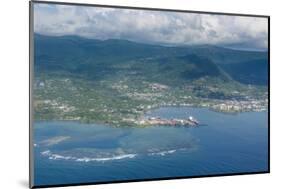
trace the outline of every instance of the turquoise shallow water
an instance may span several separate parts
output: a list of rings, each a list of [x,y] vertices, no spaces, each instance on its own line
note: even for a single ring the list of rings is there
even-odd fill
[[[70,184],[90,182],[97,182],[138,179],[143,179],[221,174],[249,172],[259,172],[268,170],[268,148],[268,122],[267,112],[251,112],[232,115],[219,113],[200,108],[189,108],[165,107],[147,113],[152,116],[159,116],[165,118],[185,118],[190,115],[207,125],[196,128],[172,127],[128,128],[130,127],[117,128],[101,125],[62,121],[58,122],[35,122],[34,131],[35,172],[34,181],[36,185]]]

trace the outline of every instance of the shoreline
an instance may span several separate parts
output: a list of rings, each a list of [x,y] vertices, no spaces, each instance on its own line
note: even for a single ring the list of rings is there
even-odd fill
[[[47,122],[51,121],[56,122],[75,122],[83,124],[95,124],[99,125],[100,124],[112,127],[144,127],[157,126],[155,125],[145,125],[137,124],[133,122],[120,121],[119,123],[123,123],[125,124],[121,126],[119,125],[114,125],[114,123],[108,123],[107,121],[103,122],[104,121],[88,120],[71,119],[67,119],[61,118],[63,119],[34,119],[33,122]],[[144,116],[150,112],[154,111],[158,109],[165,108],[194,108],[205,109],[213,112],[220,113],[226,115],[236,115],[245,113],[249,113],[254,112],[252,113],[259,112],[268,112],[268,107],[266,110],[258,111],[248,111],[232,112],[216,111],[216,110],[209,107],[197,106],[184,106],[177,105],[173,106],[164,106],[154,107],[145,111],[136,119],[134,120],[136,121],[140,119],[140,117]],[[173,118],[176,119],[178,118]]]

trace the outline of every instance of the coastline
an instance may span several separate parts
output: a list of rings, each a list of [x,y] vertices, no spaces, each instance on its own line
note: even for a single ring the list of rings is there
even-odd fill
[[[229,112],[225,111],[221,111],[204,106],[196,105],[184,105],[186,106],[180,105],[167,105],[165,106],[161,106],[153,107],[144,111],[143,113],[139,115],[137,119],[134,120],[134,122],[126,121],[120,121],[116,126],[116,123],[112,122],[96,120],[92,119],[87,120],[71,119],[64,119],[66,118],[58,119],[57,118],[51,119],[35,119],[34,122],[45,122],[52,121],[57,122],[55,121],[61,122],[65,121],[74,122],[85,124],[97,124],[97,125],[101,124],[106,126],[115,127],[147,127],[154,126],[156,125],[152,125],[136,124],[135,121],[141,120],[140,119],[145,116],[149,113],[162,108],[197,108],[204,109],[218,113],[224,114],[227,115],[236,115],[248,112],[267,112],[268,110],[268,108],[264,109],[266,110],[258,111],[253,111],[255,110],[249,111]],[[120,125],[123,124],[122,126]]]

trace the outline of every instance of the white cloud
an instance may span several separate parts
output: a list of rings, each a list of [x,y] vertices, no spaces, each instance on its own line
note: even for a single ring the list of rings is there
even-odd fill
[[[35,4],[34,13],[34,28],[35,32],[48,35],[78,35],[91,38],[103,39],[116,38],[125,39],[142,42],[168,44],[178,44],[182,45],[197,44],[212,44],[221,45],[238,44],[254,48],[267,48],[267,18],[262,18],[235,16],[186,13],[156,11],[108,8],[59,5]]]

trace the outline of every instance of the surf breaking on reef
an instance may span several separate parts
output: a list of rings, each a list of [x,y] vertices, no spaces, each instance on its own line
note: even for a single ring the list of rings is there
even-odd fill
[[[115,155],[108,157],[100,157],[96,158],[88,157],[84,157],[66,156],[62,155],[54,153],[53,154],[50,150],[46,150],[46,151],[41,152],[41,155],[46,157],[50,160],[67,160],[79,162],[103,162],[108,161],[119,160],[128,158],[130,159],[134,158],[139,155],[137,154],[132,153],[130,154]],[[146,154],[152,156],[157,155],[164,156],[166,155],[175,153],[177,150],[169,150],[165,151],[162,151],[150,153]]]

